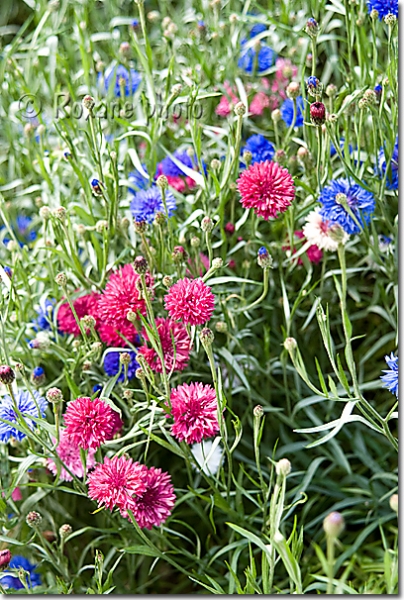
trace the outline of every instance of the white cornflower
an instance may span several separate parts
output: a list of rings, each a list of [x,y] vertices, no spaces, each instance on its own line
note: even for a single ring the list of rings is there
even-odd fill
[[[220,446],[220,439],[218,436],[213,442],[210,440],[194,444],[191,448],[192,453],[201,470],[208,475],[215,475],[219,468],[221,461],[223,450]]]
[[[320,249],[328,251],[336,251],[338,248],[338,239],[340,239],[341,243],[345,244],[350,236],[337,225],[330,225],[328,221],[323,221],[320,213],[320,207],[316,207],[306,218],[306,223],[303,227],[303,232],[308,242],[313,245],[317,245]]]

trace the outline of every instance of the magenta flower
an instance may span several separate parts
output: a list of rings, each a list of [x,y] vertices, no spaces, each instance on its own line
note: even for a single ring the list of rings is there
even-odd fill
[[[89,474],[88,481],[88,494],[90,498],[97,501],[99,507],[104,507],[112,511],[116,506],[123,516],[127,516],[127,510],[134,511],[135,496],[146,491],[146,485],[144,481],[143,467],[129,458],[115,456],[111,459],[105,457],[103,463],[97,464],[94,470]]]
[[[66,411],[64,415],[64,420],[66,427],[66,432],[71,438],[73,443],[84,449],[96,449],[103,443],[113,437],[114,428],[116,427],[116,421],[113,414],[113,409],[104,400],[97,398],[93,400],[88,397],[80,397],[75,400],[68,403]]]
[[[168,293],[165,297],[165,307],[168,311],[171,318],[175,320],[182,320],[185,324],[196,325],[200,325],[209,321],[214,310],[214,297],[210,287],[205,284],[200,278],[191,280],[186,278],[180,280],[170,288]]]
[[[84,474],[83,467],[80,455],[80,449],[77,444],[73,442],[72,438],[63,430],[61,434],[59,443],[56,449],[56,451],[61,461],[69,470],[68,472],[63,466],[60,471],[60,481],[72,481],[73,478],[69,471],[79,478],[82,478]],[[90,449],[87,455],[87,471],[91,470],[95,464],[94,454],[96,450]],[[47,458],[47,468],[55,475],[57,475],[57,465],[53,459]]]
[[[293,180],[288,171],[277,163],[266,160],[266,161],[252,164],[246,171],[245,169],[237,181],[239,190],[241,197],[241,202],[244,208],[253,208],[256,214],[268,220],[287,210],[295,196],[295,192]]]
[[[199,443],[204,439],[210,438],[219,431],[219,425],[217,415],[217,400],[215,390],[209,385],[205,385],[199,382],[188,384],[184,383],[176,388],[172,389],[170,398],[171,404],[171,412],[174,422],[171,429],[173,435],[180,441],[186,441],[187,444]]]
[[[171,479],[169,474],[164,472],[159,468],[152,467],[148,468],[142,465],[142,479],[145,485],[145,490],[137,495],[134,501],[132,510],[139,527],[150,529],[154,526],[158,526],[167,520],[170,515],[176,499]]]
[[[164,359],[165,368],[168,373],[172,371],[181,371],[185,369],[188,363],[190,351],[190,339],[184,325],[168,319],[161,318],[157,318],[156,323],[162,347]],[[154,372],[161,373],[162,369],[161,361],[155,350],[146,346],[142,346],[138,352],[143,355],[150,367]],[[145,330],[142,336],[147,340],[149,339]]]

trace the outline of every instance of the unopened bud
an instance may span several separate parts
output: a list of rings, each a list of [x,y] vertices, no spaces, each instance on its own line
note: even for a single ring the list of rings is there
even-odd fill
[[[297,348],[297,343],[296,339],[292,337],[289,337],[285,339],[283,344],[285,349],[289,352],[291,352]]]
[[[208,233],[212,231],[214,226],[212,219],[208,216],[206,216],[202,219],[201,226],[201,227],[204,232],[208,232]]]
[[[264,269],[270,268],[272,266],[272,262],[273,262],[272,258],[269,254],[267,249],[265,247],[261,247],[258,251],[257,256],[257,262],[260,267]]]
[[[91,112],[95,105],[95,101],[93,97],[89,95],[86,95],[83,99],[82,103],[84,108],[88,111]]]
[[[100,220],[96,222],[95,228],[98,233],[102,233],[108,229],[108,221],[104,220]]]
[[[11,553],[9,549],[3,549],[5,550],[0,550],[0,572],[8,567],[12,557]]]
[[[292,82],[287,86],[286,91],[287,96],[291,99],[295,99],[299,96],[300,92],[300,84],[297,82]]]
[[[57,274],[55,278],[55,280],[56,284],[62,287],[65,287],[67,284],[67,277],[65,273],[61,272],[62,273]]]
[[[234,110],[234,111],[236,115],[241,117],[242,116],[246,113],[246,109],[245,105],[241,102],[239,102],[235,105]]]
[[[148,264],[146,259],[142,256],[139,256],[134,259],[133,267],[136,274],[144,274],[147,272],[148,268]]]
[[[127,352],[122,352],[124,353],[120,353],[120,362],[122,365],[127,366],[130,364],[131,360],[131,355]]]
[[[69,524],[63,524],[59,529],[59,534],[60,538],[64,540],[66,538],[73,532],[72,526]]]
[[[10,366],[6,365],[1,365],[0,368],[0,383],[1,383],[5,385],[10,385],[15,379],[15,374],[13,370]]]
[[[281,458],[276,464],[276,471],[277,475],[280,475],[286,477],[291,471],[291,464],[289,460],[285,458]]]
[[[56,387],[52,387],[47,391],[46,395],[46,399],[51,403],[55,403],[62,402],[64,399],[62,391],[58,388]]]
[[[30,511],[26,517],[26,522],[29,527],[33,528],[37,528],[40,524],[42,521],[42,517],[39,512],[34,511]]]
[[[157,186],[162,190],[166,190],[168,187],[168,180],[166,176],[165,175],[161,175],[157,178],[156,182]]]
[[[274,123],[277,123],[282,120],[282,114],[280,110],[278,109],[272,110],[271,117]]]
[[[264,414],[264,413],[263,409],[261,405],[256,405],[253,410],[254,417],[258,419],[261,419]]]
[[[333,538],[338,538],[342,532],[345,526],[344,517],[338,512],[332,512],[326,516],[323,522],[323,528],[327,536]]]
[[[147,222],[144,220],[136,220],[135,218],[134,223],[134,228],[135,232],[141,234],[145,232],[147,228]]]
[[[49,219],[51,215],[51,212],[48,206],[42,206],[39,211],[39,214],[41,218],[45,221]]]
[[[390,498],[389,505],[390,503],[390,507],[394,512],[398,513],[399,504],[398,503],[398,494],[393,494]]]
[[[227,323],[223,321],[218,321],[215,326],[216,331],[219,333],[227,333],[228,329]]]
[[[212,261],[211,267],[216,270],[221,268],[223,265],[223,259],[220,257],[216,257],[218,258],[214,258]]]
[[[204,327],[201,331],[199,336],[201,341],[204,346],[211,346],[214,340],[214,335],[213,331],[209,328],[208,327]]]
[[[219,170],[221,165],[221,161],[219,159],[215,158],[211,161],[210,165],[211,169],[215,171]]]
[[[168,288],[172,286],[173,282],[173,280],[171,276],[165,275],[167,276],[164,276],[162,281],[164,286]]]

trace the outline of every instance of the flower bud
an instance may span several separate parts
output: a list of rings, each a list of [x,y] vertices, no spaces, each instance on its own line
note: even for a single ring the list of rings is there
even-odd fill
[[[199,237],[195,236],[193,236],[190,241],[190,244],[192,248],[197,248],[199,247],[201,242]]]
[[[261,419],[264,414],[264,413],[263,409],[261,405],[256,405],[253,410],[253,414],[255,418],[260,419]]]
[[[325,92],[328,97],[332,98],[336,95],[337,91],[337,86],[333,84],[328,84],[330,85],[327,85]]]
[[[129,58],[131,54],[131,47],[129,43],[127,42],[122,42],[120,45],[119,49],[119,53],[125,58]]]
[[[56,208],[52,211],[53,216],[57,219],[63,222],[65,219],[67,210],[63,207],[61,206]]]
[[[166,176],[165,175],[161,175],[157,178],[156,182],[157,186],[162,190],[166,190],[168,187],[168,180]]]
[[[389,504],[391,509],[398,514],[398,510],[399,506],[398,501],[398,494],[393,494],[390,498]]]
[[[234,110],[234,111],[236,115],[241,117],[246,113],[246,109],[245,105],[241,102],[239,102],[235,105]]]
[[[63,524],[59,529],[59,534],[60,538],[64,540],[66,538],[73,532],[72,526],[69,524]]]
[[[215,326],[216,331],[220,333],[227,333],[228,329],[227,323],[223,321],[218,321]]]
[[[258,251],[257,256],[257,262],[260,267],[264,269],[270,268],[271,267],[273,262],[272,258],[269,254],[267,249],[265,247],[261,247]]]
[[[136,274],[144,274],[147,272],[148,268],[148,264],[146,259],[142,256],[139,256],[134,259],[133,267]]]
[[[297,348],[297,343],[294,337],[289,337],[285,339],[283,344],[285,349],[289,352],[291,352]]]
[[[90,183],[92,188],[93,193],[98,196],[102,195],[102,189],[103,185],[98,179],[94,178],[93,178]]]
[[[129,401],[133,399],[134,395],[134,391],[133,390],[125,389],[123,393],[123,396],[125,400],[129,400]]]
[[[0,572],[8,567],[12,557],[12,555],[9,549],[3,549],[5,550],[0,550]]]
[[[39,366],[38,366],[33,369],[33,370],[31,374],[31,382],[37,386],[39,386],[43,384],[46,378],[46,376],[43,368]]]
[[[221,165],[221,161],[219,159],[215,158],[211,161],[210,165],[211,169],[215,171],[219,170]]]
[[[286,152],[282,149],[277,149],[274,156],[274,161],[281,165],[282,166],[286,165],[287,161],[287,157]]]
[[[394,14],[390,13],[384,17],[384,21],[389,27],[393,27],[396,23],[397,22],[397,18]]]
[[[96,319],[91,315],[86,315],[80,319],[80,322],[83,324],[85,328],[90,328],[95,327],[96,323]]]
[[[7,244],[7,250],[10,252],[14,252],[19,249],[17,248],[19,247],[17,242],[14,240],[10,240]]]
[[[62,287],[65,287],[67,284],[67,277],[65,273],[61,272],[62,273],[57,274],[55,278],[55,280],[56,284]]]
[[[102,233],[108,229],[108,221],[104,220],[98,220],[95,226],[97,233]]]
[[[88,111],[91,112],[93,109],[95,105],[95,101],[93,97],[89,95],[86,95],[83,99],[82,103],[84,108]]]
[[[77,224],[76,229],[78,235],[83,236],[84,236],[87,230],[86,226],[83,224]]]
[[[310,117],[313,124],[317,126],[321,126],[325,123],[326,113],[325,105],[321,102],[315,102],[310,105]]]
[[[243,161],[247,167],[251,162],[253,157],[253,156],[250,150],[244,150],[243,153],[242,157]]]
[[[162,281],[164,286],[168,288],[172,286],[173,284],[173,279],[171,276],[167,275],[165,276],[164,276]]]
[[[164,225],[166,222],[166,216],[160,211],[156,213],[154,221],[155,223],[156,224],[160,226]]]
[[[333,538],[338,538],[342,532],[345,526],[344,517],[338,512],[332,512],[326,516],[323,522],[323,528],[327,536]]]
[[[142,234],[146,231],[147,227],[147,222],[144,220],[139,220],[135,219],[133,223],[134,223],[134,229],[136,233]]]
[[[29,527],[33,528],[37,528],[40,524],[42,521],[42,517],[39,512],[34,511],[30,511],[26,517],[26,522]]]
[[[212,259],[212,263],[211,267],[216,270],[221,268],[223,265],[223,259],[219,257]]]
[[[370,18],[375,21],[377,20],[379,16],[379,12],[375,9],[372,9],[370,13]]]
[[[203,231],[208,233],[212,231],[214,226],[212,219],[208,216],[206,216],[202,219],[201,226],[201,227]]]
[[[276,109],[271,112],[271,117],[274,123],[277,123],[281,121],[282,119],[282,114],[280,110],[278,109]]]
[[[175,246],[173,249],[172,256],[171,254],[173,261],[179,263],[183,261],[186,260],[186,254],[185,249],[181,246]]]
[[[214,335],[213,331],[209,328],[208,327],[204,327],[201,331],[199,336],[201,341],[204,346],[211,346],[214,340]]]
[[[39,214],[41,218],[45,221],[49,219],[51,215],[51,212],[48,206],[42,206],[39,211]]]
[[[292,82],[287,86],[286,91],[287,96],[291,99],[295,99],[299,96],[300,92],[300,84],[297,82]]]
[[[317,21],[313,18],[309,18],[306,23],[306,32],[312,39],[316,38],[318,34],[319,28]]]
[[[127,352],[122,352],[124,353],[120,353],[120,363],[125,366],[127,366],[130,364],[131,360],[131,355]]]
[[[280,475],[286,477],[291,471],[291,464],[289,460],[285,458],[281,458],[276,464],[276,471],[277,475]]]
[[[13,370],[10,366],[6,365],[1,365],[0,368],[0,383],[5,384],[3,385],[8,385],[12,384],[15,379],[15,374]]]
[[[62,391],[58,388],[56,387],[52,387],[47,391],[46,395],[46,399],[51,403],[58,403],[63,401],[64,399]]]

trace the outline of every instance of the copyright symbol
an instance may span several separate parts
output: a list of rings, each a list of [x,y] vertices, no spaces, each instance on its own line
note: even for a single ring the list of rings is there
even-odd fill
[[[20,97],[19,102],[19,111],[24,112],[24,116],[29,119],[35,118],[41,113],[42,107],[40,101],[35,94],[27,93]]]

